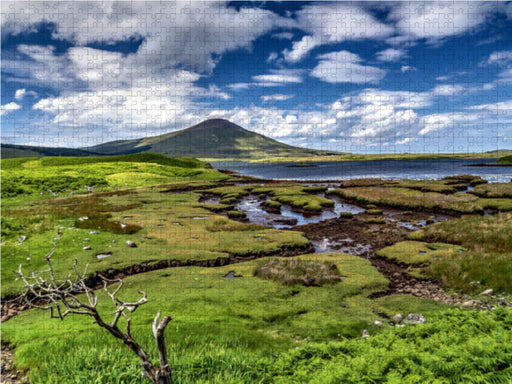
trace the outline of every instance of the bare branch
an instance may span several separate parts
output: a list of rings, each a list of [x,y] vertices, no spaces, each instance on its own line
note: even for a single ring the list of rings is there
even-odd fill
[[[99,275],[102,280],[104,289],[111,299],[115,309],[111,314],[115,316],[110,324],[105,321],[97,310],[98,298],[90,287],[85,283],[88,265],[86,265],[83,272],[78,271],[78,262],[75,258],[73,266],[75,281],[68,275],[64,280],[58,281],[51,260],[56,249],[55,245],[45,258],[49,269],[38,273],[32,272],[29,277],[23,273],[21,264],[15,273],[20,277],[24,284],[25,289],[21,297],[31,307],[50,311],[51,318],[57,318],[62,320],[69,315],[84,315],[92,317],[95,323],[104,328],[115,337],[121,340],[139,357],[141,362],[142,376],[148,378],[155,384],[172,384],[172,373],[168,363],[164,334],[165,328],[172,319],[170,316],[165,316],[160,322],[160,312],[156,315],[152,327],[159,355],[160,368],[156,368],[152,363],[148,354],[133,338],[131,332],[131,320],[127,312],[133,312],[139,307],[148,302],[147,294],[142,291],[137,292],[142,296],[137,302],[125,302],[118,297],[124,282],[120,279],[108,279],[103,276]],[[125,331],[118,327],[118,322],[122,315],[126,320],[126,327]],[[108,285],[118,284],[113,291],[109,291]],[[79,298],[78,294],[85,294],[86,299]],[[45,274],[50,276],[44,278]]]

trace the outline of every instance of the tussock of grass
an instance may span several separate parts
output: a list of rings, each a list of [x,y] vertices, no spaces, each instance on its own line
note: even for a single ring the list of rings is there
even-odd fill
[[[297,259],[271,259],[259,264],[254,270],[254,276],[288,285],[300,284],[306,286],[321,286],[327,284],[332,284],[341,281],[342,278],[335,263],[325,261],[321,261]]]
[[[479,185],[475,187],[474,191],[470,191],[470,193],[474,194],[480,197],[489,198],[512,198],[512,182],[510,183],[495,183],[489,184]]]
[[[238,219],[242,219],[246,218],[246,213],[242,211],[232,210],[231,210],[227,212],[227,214],[229,218]]]
[[[460,246],[441,243],[429,243],[414,241],[403,241],[377,251],[377,255],[398,263],[409,265],[420,264],[441,258],[450,258],[459,254],[465,249]]]
[[[437,223],[410,235],[413,239],[437,242],[445,242],[462,245],[468,252],[454,254],[449,257],[443,257],[431,262],[428,272],[435,278],[442,281],[444,285],[461,292],[476,292],[484,286],[492,287],[494,291],[512,293],[512,213],[505,213],[492,216],[468,216]]]
[[[222,232],[243,231],[255,231],[264,229],[265,227],[255,224],[242,223],[234,221],[224,219],[214,220],[213,224],[206,227],[208,231],[215,232]]]

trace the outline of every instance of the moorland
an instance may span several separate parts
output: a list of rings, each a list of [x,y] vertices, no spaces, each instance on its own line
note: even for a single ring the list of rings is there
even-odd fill
[[[27,273],[46,269],[45,257],[54,246],[53,265],[56,276],[65,278],[76,262],[82,268],[88,265],[88,282],[95,284],[98,273],[123,280],[122,300],[133,300],[142,289],[148,296],[148,303],[132,314],[132,334],[154,356],[158,355],[151,339],[151,323],[157,311],[173,316],[165,334],[175,383],[328,383],[511,382],[512,371],[512,183],[490,184],[478,177],[461,175],[438,180],[399,180],[357,179],[334,183],[265,181],[225,174],[196,159],[141,153],[104,157],[55,157],[2,159],[2,343],[14,353],[14,368],[30,383],[140,383],[140,361],[130,351],[87,318],[72,315],[62,320],[51,319],[47,311],[26,308],[16,301],[24,283],[12,272],[20,267]],[[244,208],[249,198],[264,215],[274,215],[273,222],[255,222]],[[104,291],[98,290],[99,310],[108,318],[113,310]],[[288,210],[312,221],[297,223],[281,215]],[[408,314],[421,315],[420,325],[408,320]],[[324,211],[333,214],[327,220],[315,221]]]

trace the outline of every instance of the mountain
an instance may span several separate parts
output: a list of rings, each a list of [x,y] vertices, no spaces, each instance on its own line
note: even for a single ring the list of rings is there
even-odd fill
[[[120,140],[110,142],[82,149],[100,154],[111,155],[144,152],[158,153],[170,156],[208,158],[248,158],[285,157],[292,156],[297,157],[339,154],[334,152],[315,150],[296,147],[284,144],[264,136],[247,130],[227,120],[221,119],[209,119],[187,129],[156,136],[132,140]]]
[[[98,155],[81,149],[63,148],[42,147],[34,146],[17,145],[9,144],[1,144],[1,158],[35,157],[54,156],[85,156]]]

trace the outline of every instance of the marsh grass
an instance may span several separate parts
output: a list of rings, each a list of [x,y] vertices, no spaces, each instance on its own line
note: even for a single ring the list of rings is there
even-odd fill
[[[504,213],[491,216],[466,216],[441,222],[428,226],[424,229],[411,234],[411,239],[435,242],[444,242],[462,245],[468,252],[457,253],[431,261],[427,271],[430,275],[439,280],[446,286],[461,292],[477,293],[484,286],[493,288],[497,292],[502,292],[512,293],[512,213]]]
[[[339,272],[335,263],[324,261],[320,261],[296,259],[270,259],[258,264],[253,271],[254,276],[278,282],[287,285],[301,284],[305,286],[321,286],[325,284],[332,284],[341,281],[342,277]]]
[[[334,201],[315,194],[318,193],[325,192],[325,187],[305,187],[300,185],[290,184],[290,185],[256,187],[254,187],[251,192],[258,195],[263,194],[267,196],[272,196],[272,201],[284,204],[288,204],[295,208],[313,211],[319,211],[326,207],[330,207],[334,206]],[[277,208],[277,206],[269,206],[273,203],[265,203],[265,204],[271,208]]]

